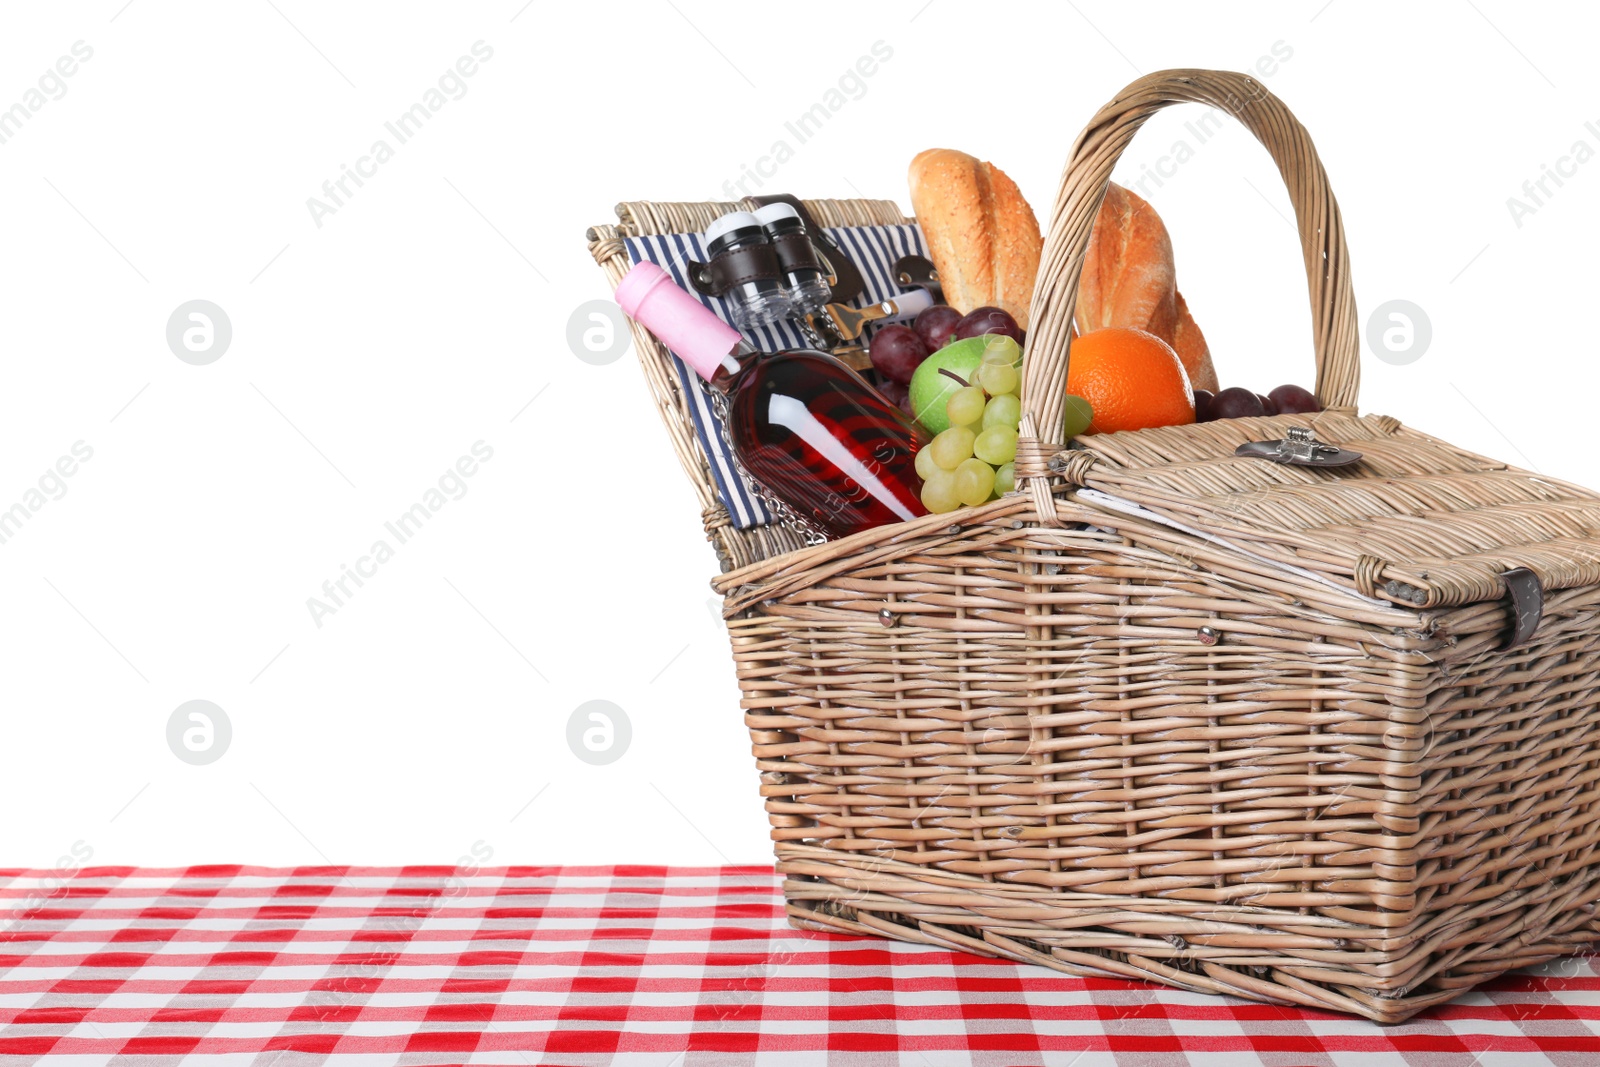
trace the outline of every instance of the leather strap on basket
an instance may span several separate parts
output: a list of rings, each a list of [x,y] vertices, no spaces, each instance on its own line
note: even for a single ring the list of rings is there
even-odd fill
[[[772,239],[771,243],[779,264],[785,272],[790,273],[808,269],[819,271],[824,270],[817,254],[816,248],[808,234],[790,233]]]
[[[865,290],[865,282],[858,268],[815,220],[803,202],[790,194],[772,194],[746,198],[753,207],[760,207],[775,203],[783,203],[795,208],[814,244],[826,261],[821,266],[831,282],[833,303],[848,303]]]
[[[941,284],[935,267],[931,260],[922,256],[913,254],[903,256],[894,263],[892,270],[896,281],[902,289],[922,289],[928,292],[936,304],[946,303]]]
[[[778,281],[782,276],[782,268],[772,244],[760,244],[721,251],[707,263],[688,261],[687,274],[694,288],[704,296],[720,297],[737,286],[754,281]]]
[[[1146,119],[1175,103],[1200,103],[1222,110],[1239,121],[1265,146],[1278,166],[1296,214],[1309,286],[1317,370],[1315,391],[1325,407],[1355,409],[1359,388],[1359,331],[1342,220],[1325,172],[1307,132],[1282,103],[1251,76],[1229,72],[1181,69],[1153,73],[1137,80],[1099,111],[1075,142],[1052,209],[1030,312],[1032,322],[1023,372],[1021,437],[1040,442],[1031,454],[1048,453],[1062,432],[1070,337],[1079,282],[1087,247],[1114,166]],[[1040,518],[1053,525],[1054,509],[1047,472],[1019,464],[1017,474],[1026,478]]]
[[[1504,571],[1502,577],[1512,603],[1512,631],[1501,648],[1510,648],[1524,643],[1531,638],[1536,631],[1542,618],[1544,595],[1538,576],[1530,568],[1518,567]]]

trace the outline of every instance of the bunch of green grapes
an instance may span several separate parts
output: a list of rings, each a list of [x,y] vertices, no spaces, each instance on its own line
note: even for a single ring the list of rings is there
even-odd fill
[[[950,395],[945,409],[951,424],[916,455],[916,469],[923,482],[921,502],[932,513],[944,513],[996,499],[1015,488],[1014,464],[1021,413],[1020,394],[1022,353],[1019,347],[1007,337],[1004,343],[989,344],[971,382]],[[1069,439],[1084,431],[1092,417],[1087,402],[1077,397],[1068,397],[1066,435]]]

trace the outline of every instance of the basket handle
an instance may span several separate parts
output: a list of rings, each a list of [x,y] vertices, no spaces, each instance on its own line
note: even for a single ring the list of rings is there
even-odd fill
[[[1359,388],[1359,327],[1351,284],[1349,260],[1340,214],[1325,172],[1308,134],[1283,103],[1255,79],[1239,73],[1193,69],[1154,72],[1133,82],[1097,113],[1075,142],[1052,209],[1031,306],[1032,323],[1023,370],[1021,437],[1028,443],[1022,451],[1040,459],[1059,447],[1039,442],[1059,439],[1063,423],[1069,344],[1080,277],[1089,240],[1115,164],[1146,119],[1174,103],[1196,102],[1218,107],[1242,123],[1270,152],[1288,189],[1298,223],[1310,292],[1317,370],[1315,392],[1325,407],[1355,409]],[[1017,473],[1031,475],[1040,504],[1048,504],[1048,490],[1036,461]]]

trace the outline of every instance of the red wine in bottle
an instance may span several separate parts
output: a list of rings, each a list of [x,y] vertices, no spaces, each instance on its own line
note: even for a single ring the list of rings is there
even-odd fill
[[[798,350],[767,354],[758,351],[653,263],[641,262],[622,281],[615,294],[624,311],[649,329],[711,385],[728,396],[728,434],[741,465],[768,492],[834,537],[927,514],[920,500],[921,480],[914,468],[916,452],[928,442],[927,434],[855,372],[825,352]]]

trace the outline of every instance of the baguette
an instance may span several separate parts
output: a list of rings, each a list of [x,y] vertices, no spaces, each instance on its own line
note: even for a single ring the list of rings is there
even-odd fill
[[[1008,312],[1024,330],[1029,327],[1029,306],[1042,252],[1042,236],[1037,219],[1014,182],[997,167],[956,150],[932,149],[919,153],[910,164],[909,177],[912,206],[927,243],[948,304],[964,314],[985,306],[997,306]]]
[[[1178,354],[1194,388],[1218,391],[1218,380],[1206,342],[1176,286],[1173,251],[1169,235],[1157,212],[1143,198],[1111,182],[1096,220],[1085,259],[1075,308],[1078,328],[1083,332],[1113,326],[1143,329],[1170,344]]]

